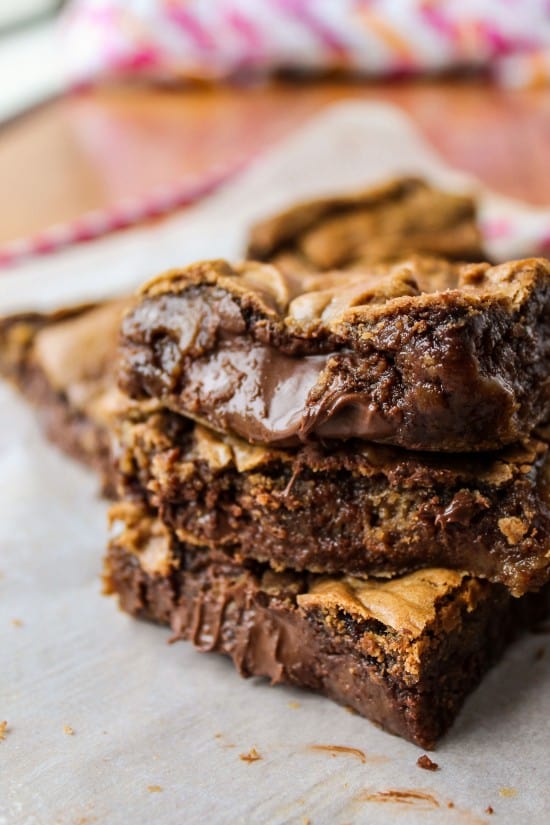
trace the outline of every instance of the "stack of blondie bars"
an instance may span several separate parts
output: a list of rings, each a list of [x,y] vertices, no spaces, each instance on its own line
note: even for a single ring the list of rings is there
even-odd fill
[[[111,512],[115,528],[106,559],[106,583],[128,613],[171,625],[175,637],[230,656],[243,676],[256,675],[317,690],[413,742],[431,748],[453,721],[464,699],[517,633],[545,613],[550,569],[550,261],[534,259],[492,266],[485,262],[471,198],[441,192],[416,179],[402,179],[358,195],[308,202],[260,223],[252,230],[247,261],[233,266],[223,261],[205,261],[155,277],[127,304],[75,311],[68,319],[23,316],[3,322],[3,368],[42,409],[56,435],[89,461],[99,443],[110,490],[116,477],[118,499]],[[89,331],[93,328],[104,356],[94,360]],[[111,354],[123,307],[117,368]],[[72,352],[61,371],[63,339]],[[61,415],[64,435],[50,423]]]

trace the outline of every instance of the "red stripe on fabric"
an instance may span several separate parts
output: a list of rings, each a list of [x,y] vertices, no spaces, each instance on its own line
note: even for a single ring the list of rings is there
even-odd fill
[[[159,217],[184,206],[188,206],[211,194],[245,169],[255,157],[251,155],[229,166],[216,170],[194,182],[187,181],[156,193],[150,193],[138,200],[116,205],[111,208],[87,214],[70,223],[52,227],[37,235],[11,242],[0,248],[0,269],[5,269],[25,259],[50,254],[65,248],[97,239],[119,230],[131,227],[153,217]]]

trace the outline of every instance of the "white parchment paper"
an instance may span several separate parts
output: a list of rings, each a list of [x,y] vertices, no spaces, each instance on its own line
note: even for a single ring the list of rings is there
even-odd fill
[[[548,635],[530,635],[514,646],[469,700],[456,725],[433,756],[441,769],[430,774],[415,766],[420,750],[313,694],[239,678],[227,660],[197,653],[187,644],[167,645],[168,631],[129,619],[100,594],[101,555],[106,542],[105,503],[97,499],[95,478],[44,442],[31,413],[6,385],[0,385],[0,719],[9,723],[0,746],[0,825],[181,825],[185,823],[294,823],[298,825],[406,823],[547,823],[550,815],[550,647]],[[447,168],[395,108],[352,103],[330,109],[258,163],[238,181],[204,203],[153,228],[136,230],[23,266],[0,278],[0,312],[49,307],[121,292],[164,268],[207,256],[239,257],[248,223],[297,197],[357,187],[399,172],[421,173],[452,187],[479,189],[475,182]],[[550,220],[548,212],[528,208],[481,191],[484,219],[514,218],[515,234],[493,242],[492,253],[504,257],[525,254]],[[314,744],[361,748],[367,760],[314,749]],[[262,759],[251,763],[239,759],[254,746]],[[404,791],[400,799],[386,791]]]

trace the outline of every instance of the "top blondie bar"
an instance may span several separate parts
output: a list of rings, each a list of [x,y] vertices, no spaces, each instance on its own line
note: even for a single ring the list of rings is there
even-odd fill
[[[312,274],[249,261],[233,266],[221,261],[205,261],[158,276],[144,286],[122,323],[120,387],[134,399],[152,398],[173,411],[254,443],[293,446],[311,440],[356,438],[418,450],[464,452],[496,449],[525,437],[550,414],[550,260],[530,259],[493,266],[487,263],[465,264],[418,255],[396,262],[363,264],[357,268]]]
[[[247,258],[274,263],[284,271],[309,271],[316,272],[358,266],[369,263],[395,259],[417,252],[463,261],[479,261],[487,259],[476,217],[476,201],[467,195],[450,193],[436,189],[420,178],[406,177],[393,180],[359,192],[306,201],[295,205],[256,224],[250,231]]]

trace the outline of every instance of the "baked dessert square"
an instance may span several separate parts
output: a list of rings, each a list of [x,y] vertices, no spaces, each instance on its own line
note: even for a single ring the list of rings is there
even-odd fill
[[[230,548],[236,559],[269,562],[273,567],[353,575],[398,575],[424,567],[447,567],[504,584],[517,595],[542,587],[550,578],[550,433],[541,430],[537,436],[492,454],[449,454],[417,453],[354,440],[338,444],[315,443],[292,449],[265,447],[216,433],[168,410],[145,411],[129,407],[119,430],[119,465],[122,496],[151,503],[182,541],[192,545]]]
[[[458,265],[439,259],[418,257],[390,265],[382,264],[356,271],[290,276],[270,265],[246,262],[233,267],[222,261],[206,261],[162,274],[144,286],[122,322],[120,386],[134,400],[154,399],[166,408],[253,443],[292,447],[311,441],[359,439],[417,450],[447,452],[489,451],[522,440],[550,416],[550,261],[541,258],[512,262],[493,267],[488,264]]]
[[[114,495],[115,477],[112,453],[114,420],[124,399],[118,390],[115,376],[119,330],[123,310],[128,302],[121,299],[95,305],[84,305],[48,314],[24,313],[0,319],[0,374],[12,382],[34,406],[47,436],[69,455],[90,466],[101,476],[105,494]]]
[[[441,568],[431,568],[390,580],[275,572],[265,565],[239,565],[219,551],[190,549],[174,540],[155,514],[134,505],[118,503],[111,516],[122,525],[110,545],[105,568],[106,591],[117,594],[121,607],[130,614],[172,626],[173,639],[187,639],[201,651],[214,651],[230,656],[242,676],[261,676],[318,691],[360,713],[385,729],[425,748],[432,748],[453,722],[466,697],[519,631],[547,611],[548,592],[514,599],[504,587]]]
[[[461,261],[481,261],[487,259],[477,221],[476,201],[470,196],[441,191],[420,178],[404,177],[357,192],[305,201],[258,222],[250,231],[247,258],[271,262],[288,271],[320,271],[353,267],[398,258],[411,253],[418,252]]]

